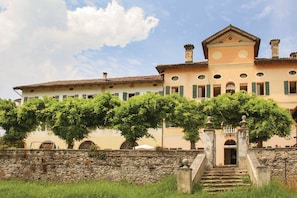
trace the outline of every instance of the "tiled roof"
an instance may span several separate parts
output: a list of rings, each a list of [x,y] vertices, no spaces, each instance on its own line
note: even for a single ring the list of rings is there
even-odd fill
[[[259,64],[274,63],[297,63],[297,59],[289,58],[255,58],[255,64]]]
[[[172,68],[171,69],[187,67],[201,67],[208,66],[208,61],[202,61],[200,62],[187,63],[173,64],[166,64],[158,65],[156,68],[159,73],[165,72],[164,71],[164,69],[168,69]]]
[[[42,83],[26,85],[14,87],[13,89],[17,89],[21,90],[31,88],[40,88],[55,87],[76,86],[97,85],[112,85],[119,84],[140,83],[160,83],[164,82],[162,76],[158,75],[152,75],[148,76],[141,76],[127,77],[111,78],[103,79],[105,78],[99,79],[92,79],[76,80],[72,80],[54,81]]]

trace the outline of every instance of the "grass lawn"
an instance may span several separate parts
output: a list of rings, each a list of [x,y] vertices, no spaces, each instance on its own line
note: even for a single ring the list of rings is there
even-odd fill
[[[61,198],[59,197],[68,198],[73,198],[77,197],[82,198],[86,197],[103,198],[184,198],[197,198],[201,197],[205,198],[212,197],[228,198],[237,197],[243,198],[247,197],[252,198],[252,197],[259,198],[272,198],[276,197],[285,198],[297,197],[297,192],[286,189],[276,182],[274,181],[264,188],[256,188],[240,189],[230,192],[226,192],[215,195],[211,195],[204,193],[199,185],[195,185],[193,194],[190,195],[177,193],[176,181],[175,177],[168,177],[155,184],[139,185],[133,185],[125,182],[90,181],[74,183],[55,183],[42,181],[34,182],[29,182],[12,180],[6,181],[0,181],[0,198],[29,198],[33,197],[40,198]]]

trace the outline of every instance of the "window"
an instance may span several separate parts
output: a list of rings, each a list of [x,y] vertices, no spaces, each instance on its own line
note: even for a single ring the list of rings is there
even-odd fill
[[[235,93],[235,84],[232,82],[231,82],[227,84],[226,87],[226,93],[231,93],[231,94]]]
[[[198,88],[198,98],[205,98],[206,96],[206,90],[205,85],[199,85]]]
[[[165,87],[165,91],[166,95],[173,94],[175,93],[181,95],[179,96],[183,96],[184,89],[183,85],[179,85],[181,86],[172,86],[174,87],[167,86]]]
[[[256,86],[256,94],[259,95],[264,95],[264,83],[257,83]]]
[[[247,78],[247,74],[245,73],[241,73],[240,76],[242,78]]]
[[[213,96],[215,97],[221,94],[221,86],[219,85],[214,85],[213,90]]]
[[[132,97],[140,94],[140,92],[136,92],[132,93],[123,92],[123,100],[126,101],[130,98]]]
[[[259,72],[256,74],[259,78],[260,77],[264,76],[264,73],[263,72]]]
[[[297,72],[293,70],[291,70],[290,72],[289,70],[289,75],[296,75]]]
[[[178,93],[179,90],[178,87],[171,87],[171,92],[172,94],[177,93]]]
[[[136,95],[134,94],[136,93],[129,93],[128,96],[128,98],[130,98]]]
[[[240,90],[243,90],[247,92],[248,91],[248,87],[247,83],[241,83],[240,86]]]
[[[198,78],[199,79],[201,80],[205,79],[205,75],[199,75]]]
[[[218,79],[222,78],[221,77],[221,75],[219,74],[215,74],[213,77],[213,78]]]
[[[255,94],[260,96],[264,95],[269,95],[270,93],[270,89],[269,82],[256,82],[258,83],[253,82],[252,85],[252,92],[255,93],[257,93]]]
[[[296,87],[297,87],[296,85],[297,81],[290,81],[289,84],[289,93],[292,94],[297,93]]]
[[[58,101],[59,101],[59,95],[54,96],[52,97]]]
[[[178,76],[174,76],[171,78],[173,81],[176,81],[180,78]]]

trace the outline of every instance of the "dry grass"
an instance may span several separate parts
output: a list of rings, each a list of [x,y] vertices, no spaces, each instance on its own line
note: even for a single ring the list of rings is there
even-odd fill
[[[293,176],[295,177],[289,177],[287,180],[286,188],[287,188],[293,191],[297,192],[297,176]]]

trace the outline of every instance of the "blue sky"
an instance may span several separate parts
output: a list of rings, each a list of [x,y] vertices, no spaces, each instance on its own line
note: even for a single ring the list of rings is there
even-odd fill
[[[280,57],[288,57],[290,53],[297,50],[297,4],[295,0],[203,0],[176,0],[164,1],[142,0],[48,0],[0,0],[0,93],[0,98],[8,98],[15,99],[20,97],[11,89],[15,86],[58,80],[100,78],[103,72],[108,72],[108,77],[132,76],[157,74],[155,67],[159,64],[184,63],[184,44],[191,43],[195,45],[194,56],[194,61],[204,61],[201,43],[204,39],[231,24],[261,38],[259,57],[271,57],[269,41],[276,38],[280,39]]]

